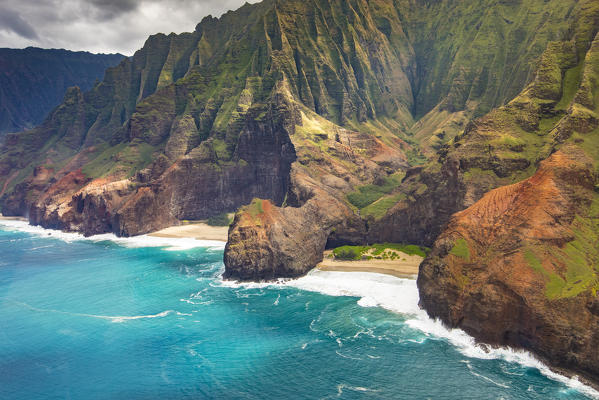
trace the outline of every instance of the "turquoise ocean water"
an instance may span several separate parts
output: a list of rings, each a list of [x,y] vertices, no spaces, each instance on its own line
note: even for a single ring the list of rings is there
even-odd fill
[[[415,282],[374,274],[317,272],[299,280],[277,285],[239,285],[221,282],[223,245],[185,240],[138,239],[114,240],[107,236],[85,241],[75,235],[45,231],[15,222],[0,222],[0,399],[454,399],[585,399],[597,394],[575,381],[555,375],[527,354],[504,349],[485,352],[461,331],[448,331],[417,309],[418,297]]]

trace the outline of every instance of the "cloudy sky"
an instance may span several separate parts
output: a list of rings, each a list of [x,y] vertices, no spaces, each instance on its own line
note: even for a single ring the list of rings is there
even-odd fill
[[[206,15],[220,16],[223,12],[240,7],[247,0],[0,0],[0,47],[20,48],[31,46],[109,53],[119,52],[126,55],[131,55],[142,46],[149,34],[193,31],[197,23]],[[258,0],[249,0],[251,4]]]

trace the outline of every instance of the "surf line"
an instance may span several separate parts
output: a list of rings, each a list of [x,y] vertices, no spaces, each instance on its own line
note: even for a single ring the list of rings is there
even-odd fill
[[[477,344],[474,338],[460,329],[449,329],[438,320],[432,319],[418,306],[419,294],[415,280],[368,272],[349,272],[313,270],[305,276],[294,280],[280,280],[275,282],[252,283],[220,281],[218,286],[241,290],[272,288],[277,289],[292,287],[303,291],[314,292],[336,297],[341,296],[358,298],[357,304],[365,308],[380,307],[407,317],[406,324],[411,328],[421,332],[423,336],[421,343],[427,340],[446,340],[459,352],[469,358],[486,359],[499,359],[526,367],[536,369],[545,376],[589,397],[599,399],[599,391],[585,384],[576,377],[565,376],[555,372],[529,352],[508,347],[483,347]]]
[[[44,309],[35,307],[23,302],[16,301],[11,299],[3,298],[7,302],[27,308],[33,311],[45,313],[56,313],[60,314],[84,317],[95,318],[100,319],[109,320],[114,323],[122,323],[131,320],[159,318],[165,317],[172,313],[177,313],[173,310],[167,310],[156,314],[150,315],[128,316],[108,316],[91,314],[70,312],[52,309]]]
[[[163,248],[170,251],[176,251],[189,250],[195,248],[206,248],[210,250],[222,251],[225,246],[224,242],[209,240],[201,240],[193,238],[167,238],[145,235],[130,237],[118,237],[113,234],[102,234],[86,237],[80,233],[66,232],[34,226],[25,221],[0,218],[0,229],[11,231],[23,232],[43,238],[58,239],[68,243],[78,241],[85,241],[93,243],[106,242],[111,242],[123,247],[136,248]]]

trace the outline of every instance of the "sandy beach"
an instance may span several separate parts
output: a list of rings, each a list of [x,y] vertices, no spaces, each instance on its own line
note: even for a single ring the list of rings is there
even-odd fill
[[[228,227],[220,227],[210,226],[205,223],[198,222],[196,223],[192,223],[171,227],[149,234],[149,236],[167,238],[193,238],[199,240],[210,240],[226,242],[228,239]]]
[[[400,253],[402,258],[395,260],[380,260],[374,259],[368,260],[348,261],[336,260],[331,257],[333,251],[329,250],[324,253],[324,259],[316,268],[323,271],[356,272],[368,272],[385,274],[403,278],[413,278],[417,276],[420,264],[424,258],[419,256]],[[193,222],[171,227],[155,232],[149,234],[148,236],[164,238],[192,238],[198,240],[207,240],[227,242],[228,238],[228,227],[219,227],[211,226],[203,222]],[[25,221],[29,221],[22,217],[6,217],[0,214],[0,220]]]
[[[28,219],[23,217],[13,217],[3,216],[0,212],[0,220],[20,221],[23,221],[28,222]]]
[[[228,239],[228,227],[214,227],[202,222],[195,222],[182,225],[170,227],[159,231],[148,234],[148,236],[166,238],[192,238],[198,240],[209,240],[226,242]],[[28,222],[27,218],[19,217],[7,217],[0,214],[0,220],[15,221],[21,221]]]
[[[402,258],[399,260],[379,260],[373,259],[369,260],[345,261],[335,260],[329,257],[332,252],[326,251],[324,260],[316,268],[325,271],[356,272],[369,272],[386,274],[402,278],[415,278],[418,274],[419,266],[423,259],[422,257],[415,255],[409,255],[402,253]]]

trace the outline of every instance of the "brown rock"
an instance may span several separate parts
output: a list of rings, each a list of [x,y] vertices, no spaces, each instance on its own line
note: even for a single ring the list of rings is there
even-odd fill
[[[595,178],[591,162],[579,148],[567,146],[543,162],[535,175],[525,181],[491,191],[471,207],[455,215],[435,243],[432,252],[421,265],[418,283],[421,299],[420,305],[434,318],[439,318],[449,326],[461,328],[478,339],[491,344],[508,345],[531,350],[554,366],[568,370],[599,383],[599,339],[596,290],[598,277],[599,248],[597,244],[597,196],[594,192]]]
[[[310,178],[295,170],[292,174],[293,187],[297,192],[294,197],[299,198],[310,197],[299,207],[275,207],[270,201],[255,199],[251,204],[238,212],[229,232],[229,239],[225,251],[225,278],[244,281],[260,281],[303,276],[323,260],[323,253],[330,235],[335,229],[351,231],[360,236],[364,237],[365,229],[363,224],[347,205],[341,202],[320,188],[318,184]]]

